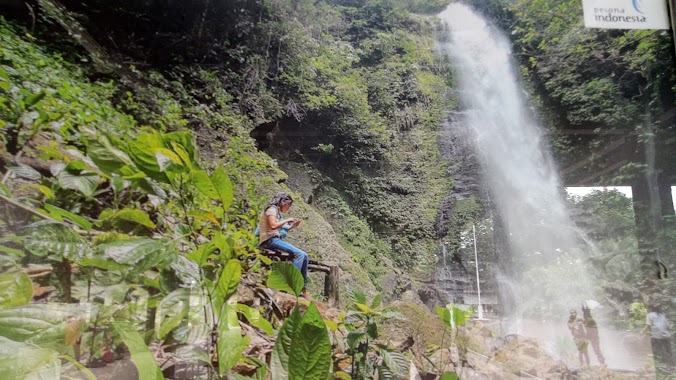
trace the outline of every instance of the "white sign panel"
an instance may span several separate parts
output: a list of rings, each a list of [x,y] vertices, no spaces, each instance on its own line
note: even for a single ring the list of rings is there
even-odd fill
[[[666,0],[582,0],[583,6],[585,26],[589,28],[632,29],[670,29]]]

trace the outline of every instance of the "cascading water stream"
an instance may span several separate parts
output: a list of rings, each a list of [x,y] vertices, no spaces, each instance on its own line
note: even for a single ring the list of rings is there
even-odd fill
[[[501,294],[500,307],[507,322],[503,327],[504,333],[519,333],[518,322],[522,310],[534,307],[529,301],[546,299],[545,289],[529,289],[523,282],[523,274],[532,269],[549,265],[564,253],[576,249],[579,245],[581,237],[576,231],[565,205],[560,181],[553,160],[544,143],[542,129],[531,116],[512,62],[510,42],[467,6],[460,4],[451,4],[439,17],[448,25],[449,33],[445,41],[439,43],[444,52],[450,56],[454,64],[459,85],[464,121],[471,132],[472,144],[481,159],[484,185],[488,186],[505,236],[501,269],[497,279]],[[571,279],[575,286],[570,292],[579,292],[580,287],[592,290],[591,278]],[[581,297],[590,295],[576,294]]]

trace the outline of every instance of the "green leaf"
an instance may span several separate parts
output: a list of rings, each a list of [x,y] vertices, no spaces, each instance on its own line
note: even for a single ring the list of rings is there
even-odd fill
[[[181,146],[188,156],[189,160],[193,165],[199,162],[199,149],[198,151],[194,135],[189,131],[178,131],[166,134],[162,136],[164,144],[168,148],[173,148],[175,143]]]
[[[449,328],[452,327],[451,324],[451,315],[450,310],[444,307],[436,306],[435,307],[436,314],[440,316],[440,317],[445,326]]]
[[[381,306],[382,302],[382,298],[381,294],[377,294],[373,299],[370,307],[372,308],[370,309],[376,309]]]
[[[242,267],[238,259],[231,259],[226,265],[222,271],[217,283],[217,296],[224,302],[232,296],[237,290],[240,280]]]
[[[95,173],[87,171],[83,171],[78,174],[73,174],[65,170],[63,170],[58,174],[57,179],[60,186],[65,189],[76,190],[80,192],[87,197],[91,197],[97,189],[101,179],[99,175]]]
[[[350,294],[350,298],[353,303],[356,303],[367,304],[367,300],[365,295],[362,291],[358,290],[352,290]]]
[[[230,208],[233,198],[233,186],[223,167],[219,167],[209,177],[205,171],[199,170],[193,172],[193,183],[197,189],[205,195],[213,199],[217,199],[221,201],[224,209]]]
[[[380,355],[383,359],[385,365],[392,373],[398,377],[405,377],[409,373],[409,369],[407,361],[405,357],[401,353],[387,350],[388,349],[380,348],[378,350]]]
[[[366,337],[366,333],[358,331],[354,331],[349,333],[348,332],[347,340],[348,346],[353,350],[355,350],[358,346],[360,342],[364,341],[365,337]]]
[[[172,141],[169,145],[171,146],[171,148],[176,155],[181,159],[183,165],[190,169],[193,169],[193,163],[188,152],[182,146],[177,143]]]
[[[174,172],[180,172],[184,169],[182,160],[176,153],[166,148],[154,148],[154,154],[160,169],[163,172],[171,171]]]
[[[236,310],[244,315],[250,324],[255,327],[259,328],[265,332],[270,335],[274,335],[274,331],[271,323],[261,316],[259,310],[255,309],[243,304],[236,304]]]
[[[368,314],[372,314],[376,312],[375,311],[365,304],[359,303],[354,303],[354,307],[355,306],[364,313]]]
[[[37,344],[43,347],[63,352],[79,338],[98,312],[98,306],[93,304],[64,304],[53,303],[49,304],[31,304],[4,310],[0,310],[0,335],[16,341]]]
[[[105,173],[109,175],[116,172],[125,166],[133,164],[131,158],[123,151],[115,147],[115,145],[119,146],[123,145],[118,139],[104,135],[96,135],[95,137],[91,138],[87,141],[87,154],[96,165]]]
[[[88,231],[92,228],[92,224],[88,220],[81,216],[75,214],[68,211],[55,206],[49,204],[45,204],[44,207],[50,214],[54,218],[61,221],[60,218],[65,218],[71,221],[76,224],[80,227]]]
[[[446,308],[441,307],[437,306],[435,308],[436,313],[441,317],[445,326],[450,328],[464,325],[470,317],[472,313],[471,307],[458,305],[449,304]]]
[[[34,255],[43,257],[47,255],[50,259],[59,260],[64,257],[75,261],[86,253],[87,247],[86,243],[78,234],[65,224],[48,221],[41,221],[33,224],[29,226],[24,244],[25,248]]]
[[[279,331],[275,345],[273,348],[270,367],[270,372],[272,376],[272,380],[288,380],[289,363],[289,359],[294,341],[294,337],[302,319],[299,307],[296,307],[285,321],[283,325]]]
[[[292,363],[289,369],[289,380],[303,379],[308,380],[314,379],[323,380],[327,378],[332,362],[331,349],[331,345],[325,325],[321,316],[316,306],[313,302],[308,308],[299,325],[294,336],[288,363]]]
[[[171,244],[164,241],[147,238],[117,241],[98,245],[92,254],[80,260],[84,265],[95,266],[104,269],[108,269],[117,270],[127,268],[131,269],[133,274],[138,274],[157,266],[163,267],[173,262],[176,256],[175,247]]]
[[[19,271],[12,271],[0,274],[0,309],[4,309],[27,304],[33,298],[33,286],[30,277],[26,274]]]
[[[283,262],[274,262],[273,264],[267,280],[267,286],[273,289],[284,291],[299,296],[304,286],[304,279],[299,269],[294,264]]]
[[[440,380],[459,380],[459,379],[458,375],[454,372],[444,372],[440,378]]]
[[[151,221],[149,215],[145,212],[141,210],[125,208],[116,212],[107,218],[110,222],[130,222],[141,225],[150,229],[155,229],[156,225]]]
[[[242,351],[247,348],[250,343],[250,337],[241,335],[241,327],[231,328],[227,325],[229,324],[221,323],[219,331],[218,352],[219,370],[221,374],[225,374],[225,372],[236,364],[242,356]]]
[[[155,149],[160,148],[165,148],[161,135],[156,132],[152,132],[148,133],[142,133],[133,141],[129,142],[128,147],[128,155],[137,167],[144,172],[147,176],[160,182],[169,183],[169,179],[163,171],[160,166],[155,155]]]
[[[454,326],[460,326],[465,325],[471,316],[473,310],[470,306],[462,305],[452,305],[451,308],[452,319]]]
[[[39,380],[52,380],[60,378],[61,366],[58,352],[31,344],[13,341],[0,335],[0,379],[6,379]]]
[[[46,199],[53,199],[54,195],[51,189],[50,188],[43,185],[33,184],[27,184],[26,187],[31,188],[37,189],[39,191],[44,195]]]
[[[128,348],[131,354],[131,359],[138,371],[139,379],[150,380],[158,380],[163,379],[162,373],[154,359],[153,355],[146,345],[140,334],[127,322],[113,322],[112,324],[115,330]]]
[[[42,91],[38,92],[40,93],[30,95],[25,97],[23,101],[26,107],[28,107],[32,106],[36,104],[43,99],[46,95],[46,93]]]
[[[191,294],[190,289],[182,288],[170,293],[160,301],[156,313],[156,319],[155,326],[159,326],[159,328],[156,327],[158,339],[163,339],[175,328],[179,326],[183,318],[187,316],[189,309],[190,298]]]
[[[371,322],[366,325],[366,331],[369,336],[373,339],[377,339],[379,335],[378,332],[377,324]]]

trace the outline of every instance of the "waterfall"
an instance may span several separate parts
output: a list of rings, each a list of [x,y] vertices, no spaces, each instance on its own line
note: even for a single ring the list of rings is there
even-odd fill
[[[508,39],[465,5],[454,3],[438,16],[447,24],[448,33],[439,44],[444,53],[449,55],[454,65],[462,107],[463,125],[467,125],[472,145],[481,161],[484,185],[489,188],[492,201],[503,236],[498,274],[494,280],[498,283],[502,313],[508,323],[502,327],[509,333],[517,333],[520,314],[525,310],[530,310],[543,300],[556,301],[547,299],[546,289],[534,289],[526,284],[523,274],[535,268],[543,268],[553,263],[564,253],[578,249],[581,239],[572,222],[565,205],[564,194],[553,159],[543,139],[543,131],[534,118],[518,79],[511,53],[511,44]],[[580,294],[580,289],[593,290],[589,276],[570,279],[569,284],[571,299],[582,299],[590,294]],[[580,303],[560,307],[576,307]]]

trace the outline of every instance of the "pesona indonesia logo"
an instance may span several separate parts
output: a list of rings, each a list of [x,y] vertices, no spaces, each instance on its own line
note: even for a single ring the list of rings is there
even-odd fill
[[[663,0],[582,0],[585,26],[591,28],[632,29],[670,29],[667,7],[667,2]]]
[[[642,5],[642,0],[632,0],[632,4],[635,10],[640,13],[642,14],[644,13],[642,9],[643,3]]]
[[[618,5],[610,7],[594,7],[593,10],[594,20],[598,22],[627,23],[645,23],[647,19],[642,9],[642,0],[630,0],[633,7],[623,7],[619,5],[623,3],[628,5],[629,0],[619,1],[613,2]]]

